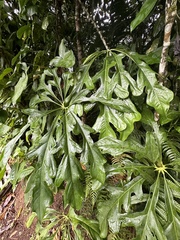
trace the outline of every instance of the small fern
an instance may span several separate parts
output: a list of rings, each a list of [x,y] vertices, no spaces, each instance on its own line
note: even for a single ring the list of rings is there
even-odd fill
[[[133,158],[129,155],[131,154],[124,154],[126,153],[113,157],[112,160],[111,158],[112,164],[116,164],[117,163],[122,164],[122,161],[125,159],[131,159]]]
[[[130,240],[134,239],[134,238],[136,234],[135,235],[135,231],[134,227],[121,227],[119,233],[113,233],[111,229],[110,228],[110,232],[108,236],[107,240]]]
[[[173,161],[177,159],[178,158],[180,158],[180,153],[178,149],[176,148],[175,143],[170,140],[166,140],[162,145],[162,149],[165,156],[169,161]]]
[[[93,190],[92,188],[93,184],[93,180],[91,174],[89,173],[91,172],[87,170],[85,175],[86,189],[86,200],[84,201],[89,202],[90,199],[91,205],[93,208],[95,204],[97,199],[98,193],[98,192]]]

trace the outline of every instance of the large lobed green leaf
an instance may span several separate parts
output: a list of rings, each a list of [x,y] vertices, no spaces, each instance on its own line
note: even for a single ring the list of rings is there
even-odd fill
[[[149,240],[154,239],[163,240],[167,239],[164,233],[164,229],[163,228],[156,212],[156,208],[159,196],[160,179],[159,176],[158,176],[155,182],[151,187],[151,191],[152,195],[150,194],[147,202],[144,211],[127,215],[124,219],[124,224],[132,225],[136,227],[136,233],[137,235],[135,239],[140,240],[145,240],[145,239]]]
[[[28,181],[27,191],[32,191],[32,206],[41,221],[53,199],[53,191],[60,187],[64,186],[64,203],[65,207],[69,205],[76,209],[81,209],[86,189],[84,183],[86,171],[90,174],[92,191],[97,193],[105,188],[109,195],[107,200],[97,202],[100,231],[99,231],[97,222],[80,217],[71,209],[69,215],[74,224],[77,236],[81,239],[82,235],[77,227],[80,223],[90,234],[92,238],[100,239],[106,237],[109,226],[114,233],[118,232],[121,224],[135,226],[137,233],[137,239],[151,239],[155,237],[162,239],[170,238],[170,232],[175,231],[173,238],[178,239],[179,235],[177,228],[179,221],[179,206],[177,201],[173,200],[175,194],[177,198],[177,188],[164,178],[164,193],[162,190],[160,174],[156,174],[154,170],[157,163],[162,163],[162,143],[165,138],[158,125],[154,120],[152,112],[147,108],[136,106],[134,99],[145,100],[141,95],[146,96],[146,103],[159,113],[161,124],[165,121],[170,102],[173,96],[172,92],[159,84],[154,73],[147,64],[141,61],[138,54],[129,52],[125,50],[114,50],[106,55],[101,69],[93,77],[90,73],[92,64],[101,53],[94,54],[87,59],[77,75],[68,69],[60,77],[57,72],[59,67],[71,68],[74,64],[74,56],[72,51],[67,51],[63,42],[59,48],[59,56],[54,58],[50,63],[54,68],[45,70],[41,75],[39,86],[35,97],[31,100],[30,108],[23,111],[33,119],[26,137],[32,136],[37,139],[32,141],[32,150],[29,154],[29,157],[37,158],[36,166]],[[113,175],[127,172],[127,178],[119,188],[108,186],[106,182],[108,171]],[[134,157],[122,161],[119,167],[112,166],[111,171],[104,155],[113,156],[128,154]],[[134,136],[134,123],[140,121],[148,127],[145,135],[137,140]],[[16,142],[28,128],[24,128],[21,133],[7,146],[11,147],[3,152],[3,162],[6,163]],[[135,62],[137,70],[136,75],[127,71],[123,63],[126,56]],[[88,126],[84,112],[88,115],[92,109],[97,111],[92,125]],[[13,100],[15,104],[27,84],[23,82],[21,89],[15,93]],[[145,208],[137,213],[131,213],[144,202]],[[35,133],[33,125],[37,127],[37,123],[41,125],[40,130]],[[164,203],[161,196],[167,196]],[[165,220],[167,228],[164,232]],[[165,213],[164,206],[169,210]],[[161,207],[158,201],[163,203]],[[171,192],[169,185],[173,188]],[[37,118],[41,119],[38,123]]]
[[[81,148],[74,142],[72,138],[71,133],[74,127],[74,119],[69,112],[65,112],[64,119],[63,117],[64,128],[64,132],[62,138],[61,137],[63,152],[63,157],[61,162],[58,168],[58,170],[56,178],[56,185],[59,187],[63,180],[64,181],[66,182],[66,186],[64,194],[64,202],[65,206],[69,204],[73,207],[77,209],[80,209],[83,201],[84,193],[82,184],[81,180],[83,179],[83,174],[80,163],[75,154],[81,152]]]
[[[47,207],[48,207],[52,204],[53,200],[53,196],[52,192],[48,186],[44,178],[44,175],[47,175],[46,170],[47,169],[39,168],[33,178],[34,184],[32,199],[32,210],[37,213],[38,218],[41,223],[45,215]]]
[[[132,197],[131,199],[132,194],[137,196],[138,201],[141,202],[143,195],[142,188],[142,184],[144,181],[144,179],[140,177],[136,177],[122,188],[108,187],[107,189],[110,193],[110,199],[99,202],[98,207],[98,219],[99,221],[101,234],[99,235],[103,238],[107,237],[108,229],[108,224],[110,228],[111,228],[113,232],[118,232],[121,224],[121,213],[123,217],[123,212],[129,212],[132,204]],[[121,209],[123,209],[122,213]]]
[[[30,152],[29,151],[28,157],[38,157],[38,162],[36,163],[36,167],[28,182],[27,188],[26,190],[27,192],[31,190],[32,190],[32,208],[37,214],[40,221],[42,221],[46,211],[46,208],[52,203],[53,197],[52,190],[49,188],[52,187],[53,180],[52,180],[56,175],[56,164],[53,156],[53,152],[55,145],[54,139],[53,136],[58,119],[58,115],[52,123],[52,124],[49,130],[42,138],[39,143],[39,145]]]
[[[122,62],[122,58],[125,56],[114,54],[111,56],[107,55],[104,61],[103,67],[93,78],[93,82],[95,83],[100,81],[100,85],[96,92],[91,96],[89,100],[93,103],[97,103],[99,106],[100,112],[93,127],[96,131],[100,133],[100,137],[111,136],[116,137],[114,130],[111,125],[112,124],[119,133],[122,140],[125,140],[134,129],[134,122],[139,121],[141,117],[135,106],[129,97],[128,89],[129,85],[134,95],[139,95],[143,92],[143,87],[140,89],[135,80],[131,77],[129,73],[125,71]],[[114,72],[113,67],[115,67],[118,69]]]
[[[170,103],[172,100],[174,96],[172,91],[165,87],[159,84],[156,77],[156,74],[145,62],[141,61],[137,53],[131,52],[129,52],[124,49],[120,50],[118,50],[118,52],[123,53],[135,62],[138,68],[137,82],[143,89],[145,86],[147,96],[146,101],[147,104],[155,109],[160,115],[160,123],[162,124],[166,123],[167,115],[167,113],[169,109]]]

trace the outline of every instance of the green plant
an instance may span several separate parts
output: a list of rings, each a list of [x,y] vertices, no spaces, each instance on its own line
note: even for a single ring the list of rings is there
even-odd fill
[[[38,224],[36,227],[37,236],[36,237],[37,240],[46,239],[51,240],[61,237],[61,239],[83,239],[90,238],[100,240],[99,226],[97,221],[90,219],[88,219],[76,214],[72,207],[70,208],[68,212],[69,213],[61,213],[52,209],[47,209],[46,214],[43,220],[42,224]],[[34,213],[32,217],[33,219],[34,215]]]
[[[142,113],[142,122],[151,127],[145,134],[145,138],[138,138],[134,136],[131,136],[125,141],[116,140],[108,137],[98,141],[99,148],[105,153],[113,155],[122,154],[125,152],[129,152],[133,154],[133,159],[123,159],[120,164],[116,164],[108,167],[108,171],[111,175],[121,173],[123,169],[127,171],[127,175],[129,179],[121,188],[110,187],[106,187],[110,194],[108,200],[99,203],[99,220],[102,231],[102,236],[107,235],[107,222],[115,232],[118,232],[120,225],[125,226],[134,226],[136,230],[137,239],[179,239],[180,233],[178,227],[180,218],[179,213],[179,172],[178,168],[179,164],[179,146],[177,149],[174,142],[168,138],[168,133],[163,127],[159,127],[157,123],[153,120],[153,116],[149,109],[145,109]],[[179,138],[176,143],[179,145]]]
[[[70,206],[68,218],[79,240],[84,238],[76,226],[82,225],[92,239],[102,239],[107,237],[110,228],[113,234],[118,233],[121,227],[133,226],[136,230],[136,239],[179,239],[179,232],[178,228],[179,220],[179,176],[178,172],[179,158],[179,149],[168,137],[169,133],[166,126],[172,124],[179,116],[172,111],[168,112],[170,102],[173,98],[173,93],[165,87],[158,84],[155,72],[144,62],[138,54],[124,49],[114,49],[110,51],[103,51],[94,53],[87,58],[82,66],[77,72],[73,71],[75,59],[72,51],[67,50],[62,40],[59,49],[59,56],[55,57],[50,63],[51,68],[45,69],[41,75],[39,83],[31,100],[28,108],[21,110],[27,117],[28,122],[23,125],[20,130],[5,147],[1,154],[1,166],[3,170],[19,139],[24,138],[24,143],[28,148],[27,156],[31,159],[33,167],[23,170],[25,165],[19,166],[24,177],[30,174],[27,183],[26,193],[31,196],[32,210],[36,212],[41,223],[44,219],[47,209],[53,201],[53,193],[57,192],[59,188],[63,189],[64,207]],[[89,219],[79,215],[74,211],[82,208],[84,200],[90,197],[96,213],[94,219]],[[103,63],[97,71],[93,73],[94,64],[100,56],[104,57]],[[18,181],[21,172],[16,165],[14,178]],[[126,70],[127,58],[131,60],[131,71]],[[118,174],[116,184],[112,184],[110,179]],[[158,124],[154,118],[154,112],[160,115]],[[22,90],[18,88],[18,93],[23,91],[24,86]],[[18,95],[15,90],[14,96]],[[48,231],[49,227],[44,230]],[[175,129],[171,127],[178,134]]]

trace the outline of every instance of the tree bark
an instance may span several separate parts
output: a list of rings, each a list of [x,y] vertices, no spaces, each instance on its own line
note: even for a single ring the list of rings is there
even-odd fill
[[[177,0],[166,0],[165,15],[165,21],[164,36],[163,45],[159,67],[159,80],[160,84],[165,85],[166,85],[166,79],[168,72],[167,68],[168,62],[167,58],[168,56],[168,51],[170,44],[171,37],[171,33],[175,18],[177,14]]]

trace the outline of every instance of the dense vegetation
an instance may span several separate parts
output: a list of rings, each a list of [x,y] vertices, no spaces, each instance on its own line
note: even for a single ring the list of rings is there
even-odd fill
[[[52,239],[57,235],[49,230],[56,225],[56,230],[61,232],[61,239],[103,239],[180,240],[180,176],[179,172],[180,158],[180,106],[179,102],[180,58],[180,37],[179,32],[180,0],[148,0],[144,1],[124,0],[98,1],[76,0],[46,0],[15,0],[13,1],[0,1],[0,121],[0,179],[4,176],[8,164],[11,168],[10,181],[13,187],[22,179],[26,180],[26,197],[30,199],[33,213],[32,218],[37,214],[40,224],[37,239]],[[56,212],[49,208],[53,200],[53,195],[60,191],[63,195],[64,213]]]

